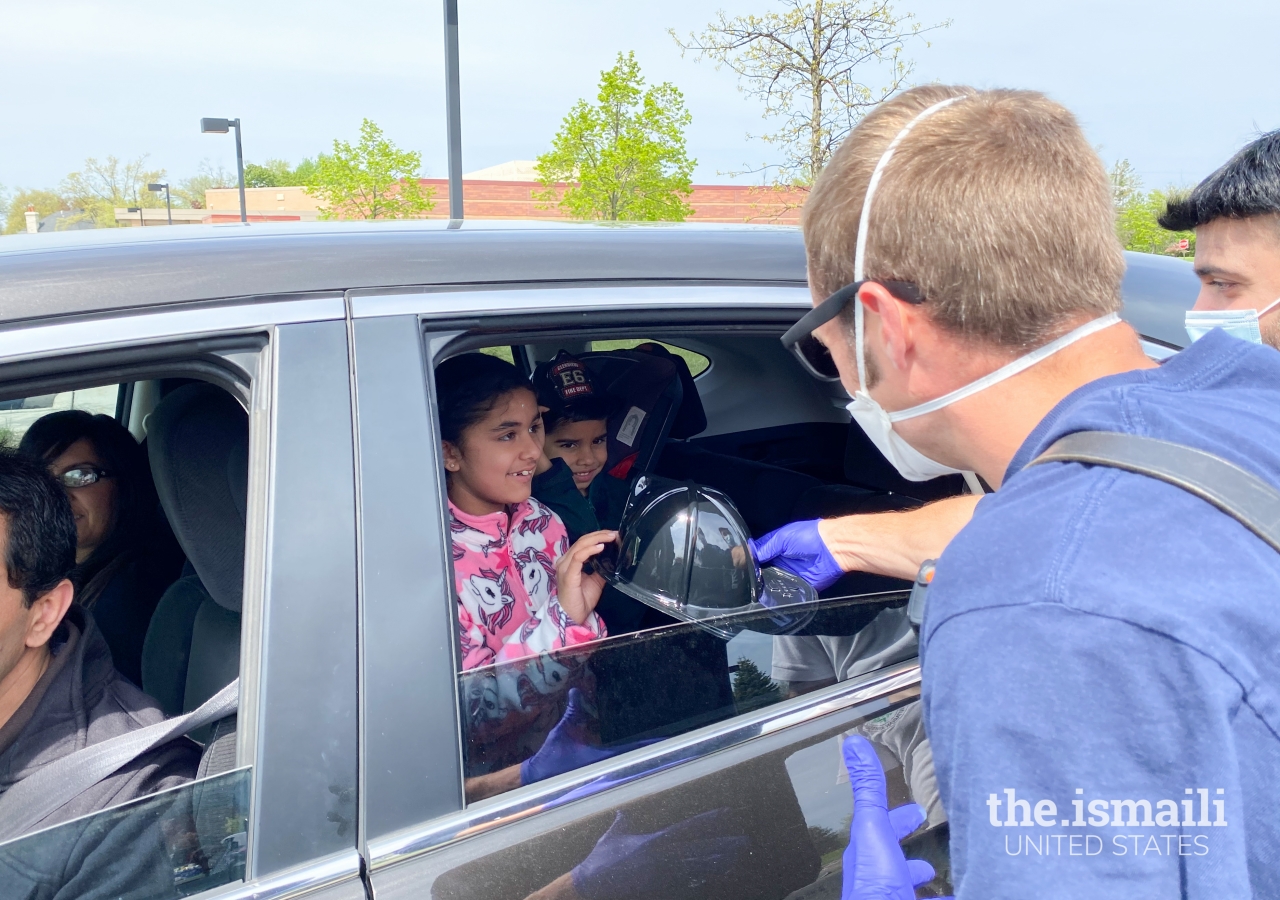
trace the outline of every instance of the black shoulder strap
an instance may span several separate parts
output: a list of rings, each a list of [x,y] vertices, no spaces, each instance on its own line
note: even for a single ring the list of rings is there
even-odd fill
[[[1201,498],[1237,520],[1276,550],[1280,552],[1280,492],[1256,476],[1216,455],[1175,443],[1131,434],[1097,431],[1072,433],[1060,439],[1028,465],[1052,462],[1077,462],[1115,467],[1165,481]]]

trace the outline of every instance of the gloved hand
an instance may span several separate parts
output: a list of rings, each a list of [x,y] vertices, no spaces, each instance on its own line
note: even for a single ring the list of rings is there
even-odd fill
[[[790,523],[758,539],[752,539],[751,546],[757,561],[761,566],[774,565],[799,577],[818,590],[828,587],[845,574],[821,538],[818,529],[818,519]]]
[[[920,804],[907,804],[891,810],[887,809],[885,777],[878,757],[870,742],[862,736],[849,736],[843,744],[843,755],[853,792],[854,813],[850,831],[850,841],[843,857],[843,879],[842,900],[915,900],[915,887],[933,879],[936,873],[930,864],[921,860],[906,860],[899,842],[921,825],[928,816]]]
[[[632,834],[625,811],[619,810],[611,827],[599,840],[587,858],[570,872],[574,888],[583,900],[626,897],[630,900],[679,900],[705,897],[707,882],[725,876],[745,855],[749,842],[747,836],[731,834],[733,823],[729,810],[723,808],[706,812],[650,834]]]
[[[592,719],[579,688],[570,688],[568,696],[568,704],[561,719],[549,732],[543,744],[535,754],[520,764],[521,785],[526,785],[562,774],[621,754],[653,742],[652,740],[606,748],[587,743],[587,731]]]

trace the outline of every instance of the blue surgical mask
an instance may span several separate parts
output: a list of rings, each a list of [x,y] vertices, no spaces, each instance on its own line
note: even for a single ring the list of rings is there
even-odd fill
[[[1188,311],[1185,315],[1185,326],[1191,341],[1194,342],[1215,328],[1220,328],[1231,336],[1239,339],[1261,344],[1260,318],[1280,304],[1280,298],[1261,310],[1249,309]]]

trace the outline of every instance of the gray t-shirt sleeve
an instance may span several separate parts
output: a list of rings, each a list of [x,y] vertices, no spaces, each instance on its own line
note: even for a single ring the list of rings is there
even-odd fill
[[[773,639],[772,662],[772,676],[774,680],[792,682],[808,682],[836,678],[833,661],[817,636],[778,636]]]

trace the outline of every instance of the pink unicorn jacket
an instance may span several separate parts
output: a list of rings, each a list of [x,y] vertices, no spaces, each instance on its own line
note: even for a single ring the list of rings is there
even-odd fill
[[[505,510],[482,516],[469,515],[450,503],[452,552],[459,609],[461,651],[464,670],[531,656],[606,637],[606,627],[593,611],[582,625],[577,625],[558,603],[555,562],[569,547],[565,526],[552,510],[532,498],[516,506],[509,516]]]

